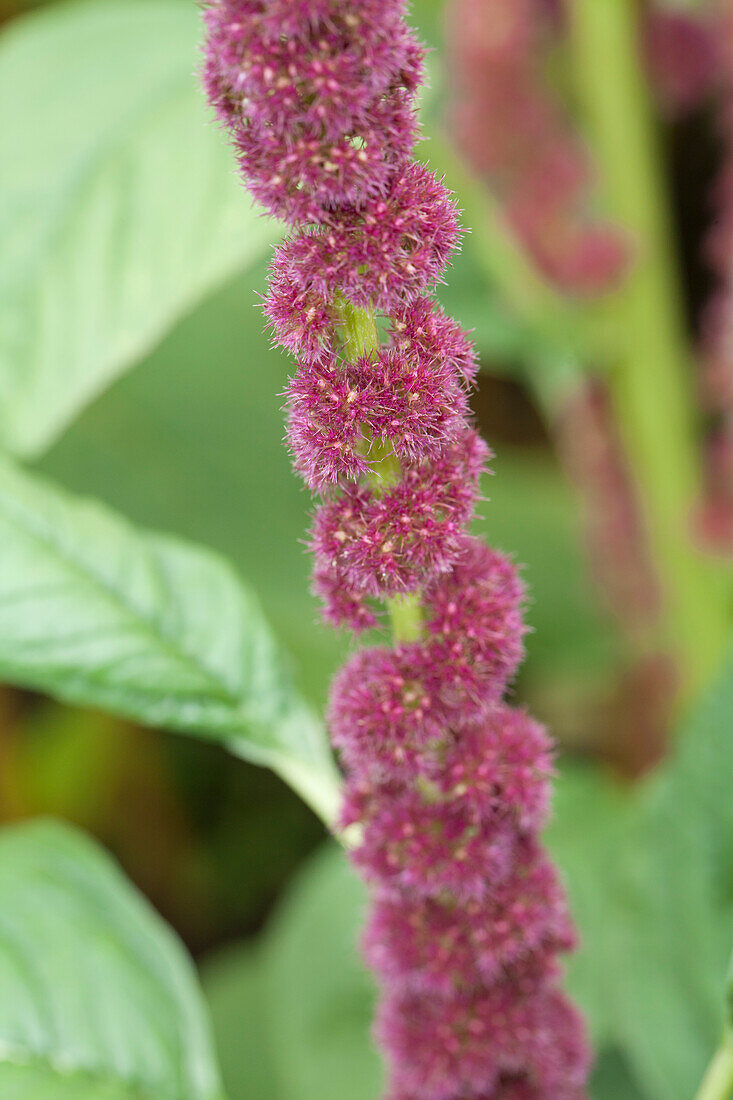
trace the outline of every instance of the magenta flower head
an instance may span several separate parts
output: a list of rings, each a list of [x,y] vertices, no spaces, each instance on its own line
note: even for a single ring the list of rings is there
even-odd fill
[[[485,814],[489,808],[510,813],[523,835],[533,835],[545,824],[549,806],[549,791],[548,780],[553,774],[551,745],[544,729],[522,712],[499,703],[490,709],[480,722],[468,727],[450,741],[441,757],[426,769],[440,795],[449,801],[460,799],[479,814]]]
[[[397,645],[377,644],[352,656],[333,682],[327,724],[347,777],[340,819],[356,867],[373,889],[373,909],[364,940],[366,958],[382,981],[383,993],[376,1033],[389,1064],[389,1100],[582,1100],[589,1055],[580,1021],[559,990],[559,956],[575,944],[562,886],[538,839],[548,813],[552,752],[545,730],[502,699],[523,655],[523,586],[511,561],[469,534],[490,452],[470,422],[469,394],[477,369],[476,349],[431,296],[459,242],[458,214],[450,194],[426,166],[410,159],[417,130],[413,102],[422,74],[422,51],[406,25],[401,0],[211,0],[207,8],[205,87],[238,152],[242,176],[255,197],[293,229],[273,258],[264,311],[274,341],[296,356],[299,366],[286,392],[287,436],[296,471],[321,498],[312,524],[313,588],[330,623],[359,632],[383,626],[388,610],[401,631]],[[505,178],[524,173],[526,198],[544,174],[546,208],[561,209],[568,192],[575,196],[585,177],[572,148],[558,156],[545,140],[547,115],[531,98],[517,99],[526,124]],[[474,73],[493,35],[513,57],[534,42],[533,5],[547,17],[547,0],[523,0],[489,27],[472,1],[470,15],[482,33],[468,46]],[[574,271],[609,262],[601,241],[579,247],[569,233],[564,262]],[[523,91],[510,64],[502,87]]]
[[[339,292],[356,305],[388,312],[431,289],[440,279],[458,242],[459,227],[457,211],[446,189],[425,166],[410,160],[395,172],[385,193],[355,206],[347,206],[333,224],[313,232],[303,232],[289,239],[276,254],[272,268],[275,277],[286,275],[303,292],[315,292],[324,300]]]
[[[392,992],[382,1001],[376,1034],[392,1056],[393,1072],[389,1100],[481,1100],[513,1095],[509,1090],[522,1087],[539,1100],[581,1100],[588,1059],[581,1020],[560,992],[544,986],[544,976],[529,968],[525,974],[514,975],[482,992],[444,998],[428,997],[407,992]]]
[[[427,770],[434,753],[439,753],[446,740],[451,713],[441,698],[442,680],[429,651],[418,643],[391,649],[382,647],[358,651],[340,671],[332,687],[329,719],[332,741],[350,772],[366,771],[370,777],[382,779],[409,779]]]
[[[491,770],[492,760],[515,753],[529,763],[537,756],[537,774],[545,778],[551,773],[548,744],[544,731],[521,713],[495,706],[522,653],[519,628],[523,589],[507,561],[478,544],[485,553],[485,599],[471,620],[471,644],[449,624],[436,620],[432,625],[438,633],[435,639],[391,649],[368,649],[356,654],[339,673],[332,687],[329,720],[333,741],[351,772],[366,768],[375,775],[392,777],[421,774],[432,775],[447,794],[462,785],[470,797],[479,796],[487,783],[493,788],[498,778]],[[451,592],[458,566],[435,587]],[[546,804],[545,782],[536,789],[535,806]],[[470,725],[472,730],[456,740],[451,731]],[[518,771],[514,783],[523,782]],[[528,771],[523,776],[531,787]]]
[[[509,874],[516,849],[517,835],[510,817],[490,805],[478,809],[466,799],[426,798],[419,786],[396,784],[381,784],[359,780],[348,782],[341,822],[346,827],[359,822],[363,837],[353,853],[354,862],[370,882],[392,888],[401,888],[420,896],[439,897],[447,893],[462,902],[486,900],[490,883],[505,881]]]
[[[453,368],[469,387],[473,382],[478,368],[478,359],[475,347],[457,323],[446,315],[434,300],[428,297],[422,297],[394,309],[391,315],[391,333],[390,344],[394,347],[426,364],[440,362],[444,368]]]
[[[206,10],[208,37],[204,79],[208,94],[240,154],[240,168],[250,190],[268,210],[292,223],[325,220],[329,208],[360,202],[385,190],[396,165],[410,153],[416,136],[412,98],[422,76],[422,51],[401,19],[401,4],[388,2],[334,3],[297,6],[273,5],[265,0],[217,0]]]
[[[400,350],[385,348],[373,357],[365,356],[353,363],[343,364],[334,359],[302,369],[291,383],[288,393],[288,439],[294,458],[295,468],[314,490],[322,491],[335,482],[348,480],[357,481],[372,469],[365,437],[408,462],[438,457],[447,444],[456,442],[464,432],[468,405],[466,390],[449,361],[420,355],[420,348]]]
[[[463,543],[463,529],[472,516],[479,490],[479,480],[489,451],[475,432],[466,431],[462,439],[444,449],[438,458],[416,464],[405,464],[402,478],[397,485],[381,493],[361,486],[347,487],[340,497],[321,506],[316,513],[312,536],[312,548],[320,565],[332,564],[353,591],[377,598],[414,590],[448,570],[459,556]]]
[[[545,967],[544,977],[555,976],[557,953],[571,950],[576,943],[562,888],[553,866],[533,840],[521,840],[515,850],[511,874],[495,887],[487,901],[460,904],[454,899],[423,899],[403,892],[385,891],[377,895],[364,939],[365,954],[370,965],[392,989],[438,996],[471,991],[493,984],[504,975],[520,975],[526,966]]]

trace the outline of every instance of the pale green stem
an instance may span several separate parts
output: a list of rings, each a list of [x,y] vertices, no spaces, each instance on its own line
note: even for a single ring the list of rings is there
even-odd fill
[[[351,359],[375,352],[379,346],[379,337],[374,313],[341,299],[339,303],[339,312],[341,324],[341,337],[347,354]],[[394,642],[405,643],[419,640],[422,632],[422,609],[419,593],[387,599],[386,604],[391,622]],[[401,474],[399,461],[391,450],[373,443],[370,452],[371,463],[370,482],[375,492],[383,491],[398,482]]]
[[[691,515],[700,491],[697,401],[691,360],[683,320],[666,190],[645,77],[640,64],[639,11],[637,0],[573,0],[572,36],[578,96],[585,115],[599,171],[599,184],[607,213],[630,233],[635,255],[631,273],[607,307],[615,330],[618,356],[607,376],[617,421],[638,487],[651,546],[664,592],[665,608],[660,640],[666,650],[679,656],[687,695],[700,689],[716,672],[728,633],[728,617],[718,576],[693,545],[690,532]]]
[[[328,829],[333,829],[337,819],[341,798],[341,778],[333,760],[327,761],[318,766],[309,767],[289,758],[284,758],[272,766],[278,775],[294,790],[322,821]]]
[[[728,1100],[733,1094],[733,1037],[728,1035],[711,1062],[694,1100]]]

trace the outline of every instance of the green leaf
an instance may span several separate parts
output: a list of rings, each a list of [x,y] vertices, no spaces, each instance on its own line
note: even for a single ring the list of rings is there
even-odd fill
[[[4,1100],[219,1100],[222,1094],[212,1054],[209,1031],[192,967],[179,942],[101,850],[74,829],[51,822],[38,822],[4,829],[0,835],[0,987],[0,1093]]]
[[[225,1089],[229,1100],[282,1100],[283,1093],[278,1089],[276,1063],[284,1054],[274,1049],[265,1009],[267,996],[264,960],[261,944],[246,944],[221,951],[214,959],[207,962],[201,974],[203,989],[210,1008],[215,1043]],[[345,1094],[342,1100],[350,1100]]]
[[[380,1095],[382,1079],[380,1059],[369,1037],[374,1008],[374,987],[362,963],[358,948],[359,931],[363,923],[365,892],[340,849],[330,843],[319,852],[289,894],[268,931],[265,966],[265,1006],[271,1040],[277,1053],[278,1088],[288,1100],[371,1100]]]
[[[204,988],[212,1009],[216,1043],[229,1100],[377,1100],[383,1080],[380,1060],[370,1036],[374,1007],[374,985],[361,960],[358,944],[365,906],[365,890],[351,869],[343,850],[331,841],[311,856],[258,941],[222,952],[203,968]],[[259,1052],[254,1062],[252,1050]]]
[[[335,773],[322,729],[293,687],[287,667],[256,600],[224,562],[211,553],[162,536],[140,532],[98,504],[76,500],[0,459],[0,679],[42,690],[69,702],[110,710],[149,724],[225,740],[241,756],[277,769],[328,817],[336,798]]]
[[[309,522],[310,497],[294,474],[283,440],[282,394],[293,362],[270,346],[263,330],[263,317],[255,303],[265,284],[264,263],[258,267],[219,293],[179,326],[140,369],[132,371],[82,415],[42,462],[42,469],[74,491],[102,498],[139,524],[160,527],[219,550],[235,563],[260,597],[277,634],[297,662],[298,681],[321,712],[330,675],[342,657],[346,638],[318,622],[318,606],[309,592],[310,557],[302,549]]]
[[[653,778],[632,794],[591,769],[570,774],[559,782],[555,821],[548,835],[555,854],[567,875],[573,908],[582,931],[583,947],[571,966],[571,980],[599,1035],[623,1051],[635,1079],[652,1100],[694,1094],[723,1026],[725,973],[733,930],[733,810],[729,793],[733,768],[733,660],[720,680],[682,729],[677,752]]]
[[[600,1053],[596,1060],[589,1089],[592,1100],[645,1100],[632,1078],[624,1061],[616,1050],[608,1050]]]
[[[380,1095],[382,1080],[381,1061],[369,1037],[374,1008],[374,986],[359,956],[358,942],[365,901],[364,887],[353,873],[342,850],[330,842],[311,857],[281,903],[266,930],[257,941],[221,953],[203,968],[204,987],[212,1010],[216,1043],[229,1100],[375,1100]]]
[[[195,5],[173,0],[88,0],[53,6],[12,23],[0,39],[0,361],[0,445],[22,455],[37,454],[57,436],[81,408],[123,370],[141,358],[194,303],[238,269],[260,257],[278,230],[256,214],[235,176],[233,156],[209,117],[196,76],[199,17]]]

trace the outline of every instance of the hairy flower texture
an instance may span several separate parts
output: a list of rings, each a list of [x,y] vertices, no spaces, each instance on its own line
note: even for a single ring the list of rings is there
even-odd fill
[[[559,955],[575,944],[562,886],[537,837],[548,813],[552,752],[544,729],[502,699],[523,655],[523,586],[511,561],[468,534],[490,452],[471,425],[467,396],[477,370],[476,352],[467,336],[431,296],[459,242],[458,215],[451,195],[427,167],[410,159],[417,129],[413,105],[422,70],[422,50],[405,24],[401,0],[208,0],[204,83],[238,153],[242,175],[254,197],[294,229],[274,256],[263,310],[274,341],[296,356],[299,365],[286,393],[288,441],[296,470],[321,497],[312,525],[313,585],[329,622],[359,632],[381,625],[385,603],[402,627],[399,644],[357,651],[333,682],[328,717],[331,736],[347,775],[340,824],[352,844],[351,859],[374,889],[374,908],[365,938],[366,955],[384,984],[377,1032],[389,1062],[389,1100],[582,1100],[588,1055],[581,1022],[559,992]],[[539,147],[514,215],[529,220],[536,197],[554,212],[553,233],[573,237],[564,220],[568,193],[576,200],[587,180],[572,143],[560,151],[545,139],[550,116],[508,83],[530,125],[503,135],[508,182],[521,176],[528,148]],[[473,68],[484,66],[488,34],[519,55],[534,47],[535,23],[514,16],[539,4],[547,25],[560,25],[556,0],[502,0],[471,46]],[[604,243],[584,231],[561,258],[573,280],[588,282],[608,263]]]
[[[333,299],[323,297],[312,287],[303,287],[286,268],[273,265],[267,294],[263,302],[263,310],[275,342],[305,363],[318,362],[334,356],[337,351],[338,314]]]
[[[579,1097],[588,1062],[575,1011],[558,991],[545,987],[543,977],[530,971],[522,976],[514,975],[475,994],[457,994],[450,998],[431,998],[408,992],[394,992],[382,1003],[376,1032],[398,1068],[393,1077],[390,1100],[481,1100],[502,1095],[503,1084],[522,1082],[541,1091],[536,1094],[548,1100],[567,1100]]]
[[[388,313],[431,289],[441,277],[458,242],[458,214],[448,191],[423,164],[410,160],[393,177],[386,193],[359,206],[343,209],[330,226],[310,232],[302,232],[288,239],[275,255],[272,266],[274,277],[285,274],[302,293],[315,293],[328,301],[337,291],[354,304]]]
[[[589,211],[594,176],[587,152],[545,79],[545,61],[550,52],[558,48],[558,32],[562,30],[562,14],[545,0],[497,0],[489,6],[481,0],[453,0],[447,28],[451,60],[452,94],[449,123],[469,163],[498,196],[515,231],[542,271],[565,291],[588,296],[610,288],[623,272],[628,260],[628,244],[616,228],[598,221]]]
[[[420,773],[430,776],[448,791],[462,784],[470,796],[484,797],[485,782],[492,783],[492,738],[499,741],[499,753],[523,752],[531,760],[536,749],[544,762],[548,751],[544,732],[519,712],[494,710],[489,720],[454,746],[451,731],[480,721],[497,702],[521,657],[521,605],[524,591],[508,561],[477,542],[485,552],[480,601],[474,601],[473,614],[466,632],[450,630],[464,627],[469,615],[454,623],[438,620],[435,634],[426,641],[397,647],[366,649],[354,655],[337,676],[332,687],[329,723],[333,740],[349,770],[367,769],[372,774],[390,778]],[[455,590],[455,574],[458,566],[437,586],[450,596]],[[544,763],[537,769],[545,778],[552,770]],[[541,783],[538,798],[545,805],[545,783]],[[503,728],[495,738],[497,722]],[[518,771],[514,781],[522,781]]]
[[[548,975],[555,969],[557,952],[571,950],[576,940],[562,888],[554,868],[535,841],[523,838],[516,847],[512,875],[494,887],[486,901],[459,904],[453,897],[425,899],[402,891],[384,890],[377,895],[363,940],[367,963],[395,990],[441,996],[477,991],[502,979],[505,974],[521,974],[523,966],[548,967]]]
[[[322,615],[325,621],[336,628],[346,628],[357,634],[377,626],[379,619],[377,611],[370,600],[362,593],[354,592],[349,586],[335,563],[325,560],[315,562],[312,577],[312,592],[322,603]]]
[[[478,367],[478,359],[475,347],[466,334],[455,321],[447,316],[434,300],[428,297],[421,297],[396,308],[391,315],[390,344],[408,355],[414,355],[422,362],[430,363],[441,362],[445,368],[451,368],[459,374],[468,387],[474,382]]]
[[[524,588],[512,563],[476,538],[464,535],[453,569],[427,588],[424,594],[428,634],[434,661],[443,669],[445,697],[452,692],[457,704],[472,718],[472,703],[479,709],[503,693],[522,659],[524,630],[521,611],[524,598]]]
[[[452,711],[441,700],[442,678],[428,647],[416,643],[399,646],[395,649],[381,647],[358,651],[340,671],[332,685],[328,718],[332,740],[349,772],[366,770],[368,775],[382,779],[408,778],[424,771],[432,751],[444,742]]]
[[[489,803],[479,811],[465,799],[442,800],[428,785],[380,784],[358,778],[347,781],[341,821],[344,827],[358,823],[363,834],[352,854],[353,861],[371,883],[409,890],[424,897],[435,897],[447,892],[463,901],[487,899],[490,884],[506,880],[511,870],[517,842],[517,833],[511,815]]]
[[[533,721],[522,711],[502,705],[492,707],[483,718],[462,731],[450,741],[441,759],[427,760],[426,772],[436,792],[444,799],[460,799],[479,815],[486,813],[487,809],[510,811],[521,831],[529,833],[538,831],[545,823],[549,808],[549,779],[553,773],[551,746],[543,727]]]
[[[552,769],[549,745],[543,730],[521,713],[502,705],[489,711],[483,721],[452,738],[444,730],[442,740],[433,718],[415,737],[424,739],[421,749],[413,749],[416,782],[379,781],[378,771],[362,764],[352,769],[344,811],[344,825],[360,821],[363,835],[353,857],[372,879],[410,887],[433,897],[447,890],[458,891],[463,898],[485,898],[507,872],[505,859],[514,854],[517,839],[542,826],[547,812],[547,781]],[[417,707],[425,703],[417,688]]]
[[[344,13],[340,0],[268,0],[264,15],[268,31],[272,35],[307,39],[324,26],[331,26],[340,19],[348,20],[354,31],[366,39],[371,40],[383,34],[386,27],[394,33],[404,32],[406,28],[403,19],[405,12],[404,0],[386,3],[382,0],[355,0],[350,4],[348,13]]]
[[[438,457],[447,444],[455,442],[464,432],[468,407],[467,393],[451,361],[422,355],[420,347],[402,350],[386,348],[342,366],[336,359],[303,367],[292,381],[288,391],[288,437],[296,469],[316,492],[344,479],[357,480],[372,468],[365,438],[383,454],[386,447],[400,459],[409,462]]]
[[[244,126],[233,137],[239,156],[240,170],[252,195],[271,213],[293,224],[304,222],[329,221],[332,209],[346,203],[358,204],[368,197],[378,196],[387,186],[394,167],[413,146],[416,136],[412,110],[399,93],[380,99],[372,111],[371,125],[338,141],[325,142],[318,133],[298,135],[288,143],[271,127]]]
[[[383,492],[361,486],[347,487],[339,497],[320,506],[316,513],[312,534],[312,546],[319,567],[330,563],[354,593],[378,598],[415,590],[451,568],[463,545],[463,529],[472,516],[478,494],[480,477],[489,451],[476,432],[466,431],[462,439],[446,448],[436,459],[405,467],[397,484]]]
[[[401,4],[368,0],[347,5],[335,3],[314,5],[312,11],[293,10],[284,23],[266,0],[214,0],[205,13],[208,33],[204,80],[210,98],[240,154],[240,168],[251,192],[268,210],[292,223],[327,220],[327,210],[384,192],[397,164],[410,153],[416,137],[412,99],[422,77],[422,51],[402,19]]]

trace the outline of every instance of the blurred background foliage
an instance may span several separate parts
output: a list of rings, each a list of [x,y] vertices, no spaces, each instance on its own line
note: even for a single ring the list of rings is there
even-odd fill
[[[522,565],[530,592],[528,657],[514,695],[551,726],[563,750],[563,775],[551,840],[567,874],[586,944],[571,972],[602,1049],[593,1089],[598,1100],[687,1096],[707,1058],[722,1008],[723,960],[733,938],[733,819],[724,780],[733,758],[725,737],[733,711],[730,671],[689,739],[693,743],[631,803],[626,785],[660,749],[653,679],[635,680],[626,641],[593,582],[587,562],[581,501],[565,475],[534,378],[562,368],[561,354],[503,303],[470,236],[441,293],[446,307],[476,334],[483,362],[476,417],[497,455],[479,527]],[[368,1042],[371,990],[354,951],[362,899],[359,887],[312,814],[278,778],[197,740],[169,736],[8,687],[0,689],[0,817],[7,822],[46,813],[79,824],[101,840],[203,963],[230,1100],[365,1100],[378,1094],[379,1066]],[[74,492],[100,498],[141,525],[183,536],[224,553],[254,587],[288,652],[303,693],[322,711],[330,676],[352,642],[321,626],[308,587],[309,564],[302,545],[310,507],[283,449],[281,400],[290,364],[268,345],[257,304],[274,230],[248,215],[247,237],[229,244],[225,204],[241,200],[228,168],[220,168],[211,193],[199,165],[185,171],[182,187],[216,196],[220,218],[192,269],[179,279],[183,253],[155,274],[171,300],[146,322],[137,343],[123,329],[96,379],[79,381],[80,416],[63,411],[76,380],[60,378],[58,401],[48,411],[48,440],[17,437],[35,468]],[[703,109],[675,123],[660,119],[680,238],[690,332],[694,331],[711,278],[699,259],[699,244],[719,155],[709,114]],[[433,89],[425,104],[429,133],[441,106],[442,0],[414,0],[415,19],[432,47]],[[56,0],[0,0],[0,16],[8,31],[33,7],[52,13],[60,29],[85,7]],[[195,18],[183,19],[179,47],[195,65]],[[125,43],[109,43],[118,78],[125,79]],[[50,165],[42,202],[59,202]],[[121,135],[122,162],[138,154]],[[68,127],[84,127],[84,116],[67,116]],[[61,53],[58,72],[72,71]],[[11,285],[6,261],[0,284]]]

